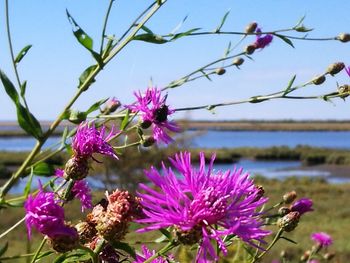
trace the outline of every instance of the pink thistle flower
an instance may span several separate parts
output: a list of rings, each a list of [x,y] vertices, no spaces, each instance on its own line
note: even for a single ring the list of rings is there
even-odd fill
[[[315,241],[318,245],[322,247],[326,247],[330,246],[333,242],[331,236],[324,232],[316,232],[311,235],[311,239]]]
[[[79,180],[75,181],[74,185],[71,191],[72,196],[77,198],[80,199],[82,212],[84,212],[85,209],[89,209],[93,207],[92,203],[92,199],[91,190],[88,185],[88,182],[85,180]],[[55,175],[61,178],[63,178],[64,174],[64,170],[60,169],[56,169],[55,171]]]
[[[301,198],[301,199],[295,202],[290,208],[292,212],[299,212],[300,216],[301,215],[307,212],[313,211],[312,204],[313,206],[313,201],[311,199],[305,198]]]
[[[210,240],[216,240],[222,253],[227,254],[225,244],[221,237],[228,235],[235,235],[245,242],[256,247],[255,241],[264,243],[263,238],[271,233],[262,229],[262,221],[258,218],[257,208],[267,202],[267,198],[261,197],[261,191],[253,183],[248,174],[242,175],[242,169],[232,171],[213,171],[213,163],[216,155],[212,156],[208,169],[206,167],[204,153],[200,153],[200,164],[199,169],[192,167],[190,153],[185,152],[175,155],[175,159],[170,158],[170,162],[180,175],[176,175],[171,168],[166,168],[163,162],[164,177],[153,166],[149,171],[145,171],[146,176],[151,180],[160,191],[155,190],[150,186],[140,183],[140,188],[146,192],[139,194],[145,217],[137,222],[149,225],[139,230],[141,232],[170,227],[174,227],[178,240],[184,244],[193,245],[199,242],[199,248],[196,261],[205,261],[209,256],[215,260],[219,259]]]
[[[31,231],[32,227],[36,228],[39,232],[51,238],[54,238],[58,236],[65,236],[76,235],[76,233],[73,233],[71,229],[65,225],[64,218],[64,210],[62,206],[59,205],[61,201],[56,199],[54,192],[45,192],[41,188],[38,193],[35,197],[32,195],[29,196],[24,205],[26,211],[25,220],[27,231],[29,238],[31,237]]]
[[[132,263],[142,263],[148,259],[156,254],[156,251],[154,250],[150,250],[144,245],[142,245],[142,254],[144,255],[137,254],[136,256],[136,260]],[[165,263],[170,262],[166,259],[168,258],[171,259],[171,262],[174,262],[174,257],[173,255],[169,255],[167,258],[163,257],[160,256],[150,262],[153,263]]]
[[[101,126],[103,128],[97,129],[93,123],[91,125],[85,122],[80,124],[77,130],[76,134],[73,139],[72,146],[74,152],[74,156],[78,158],[85,159],[92,157],[93,158],[92,154],[97,153],[112,157],[118,159],[112,147],[107,141],[117,133],[112,128],[109,134],[105,135],[106,126]]]
[[[350,66],[346,67],[345,66],[345,70],[348,76],[350,77]]]
[[[137,103],[131,105],[125,106],[134,112],[140,112],[143,123],[144,128],[147,128],[152,125],[153,136],[156,141],[162,141],[167,144],[173,141],[171,137],[167,133],[167,131],[178,132],[181,130],[176,123],[172,121],[168,121],[168,116],[176,112],[166,104],[166,96],[162,97],[161,95],[161,91],[156,88],[147,88],[145,95],[140,93],[142,92],[134,93],[137,99]]]
[[[253,45],[254,45],[256,49],[262,49],[269,45],[272,41],[273,39],[273,35],[271,34],[267,34],[263,36],[261,34],[261,30],[262,29],[258,28],[256,30],[257,35],[256,36],[256,40]]]

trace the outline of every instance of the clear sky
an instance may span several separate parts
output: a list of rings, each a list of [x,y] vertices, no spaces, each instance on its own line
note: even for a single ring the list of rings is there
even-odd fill
[[[28,80],[27,97],[31,109],[38,118],[44,120],[54,119],[63,106],[74,93],[79,75],[85,68],[93,63],[91,56],[75,39],[65,13],[66,7],[76,20],[95,41],[95,50],[99,47],[101,30],[104,14],[109,1],[105,0],[38,0],[32,1],[10,0],[10,17],[15,53],[28,43],[34,46],[21,63],[19,69],[22,80]],[[169,91],[168,102],[175,108],[243,99],[255,95],[267,94],[282,89],[293,75],[297,74],[296,83],[302,83],[325,70],[332,62],[341,61],[350,64],[350,43],[345,44],[337,41],[327,42],[295,41],[295,50],[278,39],[274,39],[273,43],[265,49],[253,55],[254,61],[248,61],[238,70],[231,68],[225,75],[213,78],[213,83],[203,79]],[[232,10],[222,30],[242,31],[249,22],[257,21],[265,31],[286,28],[294,25],[302,16],[306,14],[305,25],[316,29],[308,35],[312,37],[335,36],[342,32],[350,32],[350,1],[296,0],[221,0],[217,1],[201,0],[169,0],[147,25],[155,32],[162,34],[169,33],[187,15],[189,16],[181,30],[199,27],[210,31],[216,27],[227,10]],[[186,37],[170,44],[156,45],[133,41],[99,76],[96,82],[79,100],[72,108],[85,110],[96,100],[113,96],[118,98],[125,104],[133,101],[132,91],[145,89],[151,77],[157,86],[161,87],[204,64],[222,56],[229,41],[236,43],[240,37],[234,36]],[[205,110],[187,113],[176,114],[176,118],[188,117],[194,119],[230,120],[245,119],[349,119],[349,103],[337,99],[333,104],[320,101],[296,101],[280,100],[270,102],[218,108],[214,114]],[[115,0],[107,33],[119,36],[131,21],[151,1],[131,0]],[[0,67],[14,81],[5,33],[4,1],[0,2]],[[343,72],[335,78],[328,78],[326,84],[319,86],[311,86],[298,94],[320,94],[335,90],[337,81],[341,84],[350,83],[350,78]],[[12,120],[16,118],[15,109],[3,89],[0,89],[0,120]],[[255,41],[253,36],[237,48],[237,52],[241,51],[246,44]]]

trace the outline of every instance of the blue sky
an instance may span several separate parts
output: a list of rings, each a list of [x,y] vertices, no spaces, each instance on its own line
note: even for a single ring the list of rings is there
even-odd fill
[[[66,7],[75,19],[94,40],[96,49],[99,45],[104,13],[108,4],[108,0],[47,0],[26,1],[10,0],[10,11],[14,48],[17,52],[25,45],[32,43],[33,47],[18,67],[22,80],[28,80],[27,97],[31,109],[38,118],[44,120],[53,120],[66,102],[75,92],[78,77],[85,68],[93,63],[91,56],[75,40],[65,13]],[[295,49],[291,48],[276,38],[268,48],[253,55],[254,61],[248,61],[238,70],[231,68],[225,75],[213,78],[213,83],[203,79],[169,91],[168,100],[171,105],[176,108],[243,99],[255,95],[267,94],[282,89],[293,75],[297,74],[296,83],[302,83],[325,70],[332,62],[341,61],[350,64],[350,43],[344,44],[336,41],[328,42],[295,41]],[[249,22],[256,21],[266,30],[274,30],[293,26],[302,16],[306,14],[305,25],[316,29],[309,35],[314,37],[334,36],[342,32],[350,32],[350,2],[346,0],[333,1],[269,0],[236,0],[204,1],[169,0],[147,25],[156,33],[164,34],[169,32],[187,15],[187,19],[181,30],[197,27],[212,31],[217,25],[226,11],[232,10],[222,30],[241,31]],[[84,110],[98,99],[114,96],[126,104],[133,101],[132,91],[145,89],[151,77],[154,84],[160,87],[221,56],[229,41],[236,43],[240,37],[232,36],[211,36],[184,38],[172,43],[161,45],[154,45],[136,41],[128,46],[98,77],[96,82],[79,100],[72,108]],[[280,100],[257,104],[248,104],[219,108],[213,114],[205,110],[176,114],[176,118],[223,120],[252,119],[349,119],[349,103],[337,99],[333,104],[320,101],[296,101]],[[116,0],[113,8],[107,34],[120,35],[130,22],[150,1]],[[5,34],[4,4],[1,0],[0,47],[0,67],[14,81]],[[349,78],[342,72],[335,78],[329,78],[323,86],[311,86],[298,94],[318,94],[334,91],[337,81],[341,84],[350,82]],[[0,120],[15,120],[15,109],[2,88],[0,94]],[[253,36],[236,49],[238,53],[247,44],[255,40]]]

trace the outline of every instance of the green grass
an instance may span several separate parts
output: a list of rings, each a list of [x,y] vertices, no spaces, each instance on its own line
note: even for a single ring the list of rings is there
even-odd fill
[[[263,262],[271,262],[272,259],[278,258],[279,253],[283,249],[294,255],[294,262],[298,262],[296,260],[305,249],[311,248],[310,233],[318,231],[323,231],[328,233],[336,240],[330,250],[337,253],[337,262],[346,262],[350,257],[350,244],[348,241],[348,234],[350,230],[349,217],[350,219],[350,209],[348,204],[350,189],[350,184],[338,185],[330,185],[321,180],[312,180],[303,178],[299,179],[293,178],[284,181],[274,180],[268,180],[257,176],[256,183],[264,186],[267,196],[270,198],[269,205],[277,203],[285,192],[292,190],[296,190],[299,197],[308,197],[314,199],[314,212],[303,215],[298,226],[295,231],[287,234],[287,237],[291,238],[299,244],[295,245],[283,240],[273,248],[271,252]],[[6,240],[9,242],[9,248],[5,256],[14,255],[27,251],[26,244],[26,231],[23,224],[0,241],[0,245],[4,244]],[[1,233],[8,228],[24,215],[24,208],[12,208],[0,210],[0,231]],[[137,248],[141,245],[136,243],[151,241],[160,236],[158,232],[139,234],[133,232],[127,235],[126,241],[135,244]],[[66,218],[73,223],[77,222],[85,216],[80,213],[79,203],[76,201],[66,207]],[[31,251],[34,251],[41,238],[34,230]],[[178,250],[177,252],[182,259],[181,262],[190,262],[186,255],[185,250]],[[101,191],[95,194],[95,201],[99,200],[103,194]],[[24,260],[14,261],[14,260],[2,262],[25,262]],[[231,257],[222,262],[233,262]],[[234,250],[230,250],[230,255],[234,255]],[[48,258],[45,262],[51,262]]]

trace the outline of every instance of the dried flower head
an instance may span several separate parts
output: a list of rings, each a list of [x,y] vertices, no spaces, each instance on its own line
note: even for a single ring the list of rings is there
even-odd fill
[[[159,191],[154,190],[151,185],[140,184],[140,188],[146,192],[139,195],[144,209],[145,218],[137,221],[149,225],[139,230],[140,232],[153,230],[162,228],[173,227],[179,241],[188,244],[199,243],[199,250],[197,256],[197,260],[210,258],[217,259],[217,255],[211,243],[212,239],[217,241],[220,249],[226,255],[227,250],[221,236],[233,234],[255,247],[254,241],[263,242],[263,238],[271,232],[262,229],[262,224],[256,211],[257,208],[267,202],[267,198],[261,197],[259,190],[248,177],[248,174],[242,175],[242,169],[238,170],[222,172],[213,170],[214,154],[212,157],[208,169],[206,169],[204,153],[200,153],[200,164],[199,169],[192,167],[190,153],[186,152],[175,155],[175,159],[170,158],[170,162],[181,176],[177,175],[163,164],[164,177],[153,166],[149,171],[145,171],[147,177],[152,181]]]
[[[86,122],[80,124],[77,130],[76,134],[73,139],[72,146],[74,152],[74,156],[83,159],[93,158],[93,154],[96,153],[106,155],[118,159],[114,151],[112,146],[107,141],[116,134],[113,127],[109,134],[105,135],[106,131],[106,127],[104,126],[98,130],[93,123],[90,124]]]
[[[152,126],[153,132],[153,138],[157,141],[162,141],[167,144],[174,140],[167,134],[167,131],[176,132],[180,132],[180,129],[176,123],[168,120],[168,116],[174,113],[174,110],[170,108],[166,104],[166,100],[167,96],[161,96],[161,91],[156,88],[147,88],[145,95],[140,93],[142,92],[134,93],[137,99],[137,103],[131,105],[125,106],[134,112],[140,112],[143,123],[143,128],[147,128]]]
[[[322,247],[326,247],[330,246],[333,242],[331,236],[324,232],[316,232],[311,235],[311,239],[315,241],[318,245]]]

